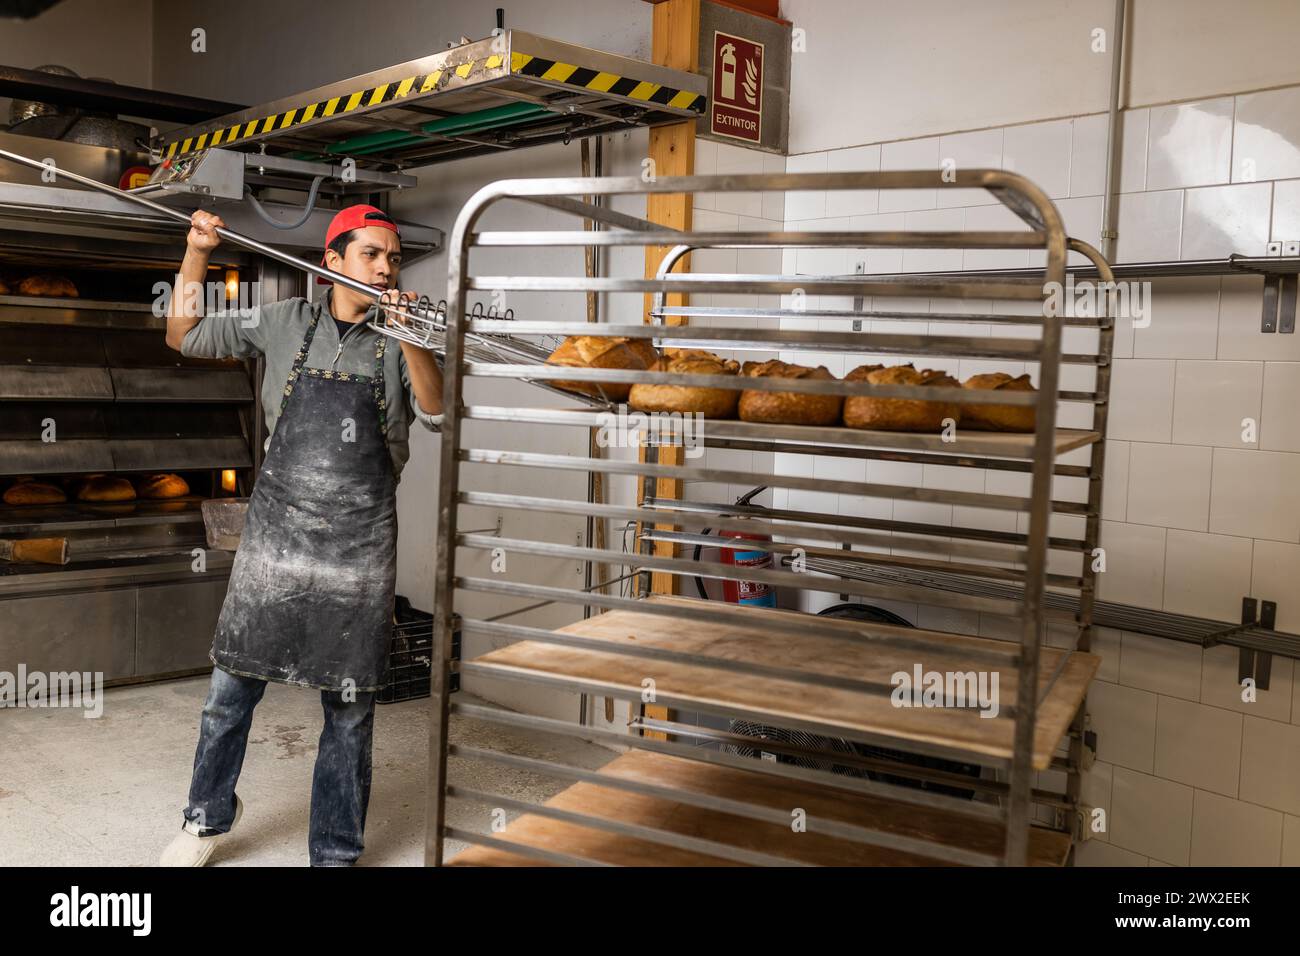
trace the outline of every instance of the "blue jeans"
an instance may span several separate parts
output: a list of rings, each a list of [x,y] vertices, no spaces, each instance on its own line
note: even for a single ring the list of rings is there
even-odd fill
[[[371,786],[373,728],[375,693],[355,692],[355,702],[345,701],[341,692],[321,691],[324,720],[313,777],[308,846],[311,866],[350,866],[363,851],[363,834]],[[202,715],[200,733],[183,827],[201,837],[230,832],[235,813],[235,787],[243,762],[254,709],[266,690],[266,680],[235,675],[215,666]]]

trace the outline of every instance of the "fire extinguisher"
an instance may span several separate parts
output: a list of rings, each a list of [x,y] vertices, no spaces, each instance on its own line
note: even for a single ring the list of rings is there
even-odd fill
[[[776,595],[773,587],[765,583],[751,581],[724,579],[722,583],[724,600],[730,603],[753,606],[776,607]],[[724,547],[719,547],[720,556],[724,564],[739,568],[767,569],[773,566],[772,553],[767,550]],[[771,543],[772,539],[770,535],[753,532],[730,530],[720,530],[719,537],[740,541],[746,540]],[[766,489],[764,485],[751,490],[737,499],[736,505],[748,505],[753,498]],[[697,575],[696,584],[702,599],[708,597],[702,580]],[[694,559],[699,560],[702,545],[696,545]],[[703,533],[708,534],[711,529],[704,529]]]

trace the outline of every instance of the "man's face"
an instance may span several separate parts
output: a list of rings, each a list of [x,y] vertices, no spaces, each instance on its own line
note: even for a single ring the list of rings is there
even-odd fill
[[[375,226],[368,226],[354,231],[352,239],[347,246],[345,256],[340,257],[334,250],[328,250],[326,254],[326,266],[356,280],[381,289],[397,289],[401,257],[400,239],[391,229]],[[358,292],[335,284],[334,294],[339,305],[369,305],[374,301]]]

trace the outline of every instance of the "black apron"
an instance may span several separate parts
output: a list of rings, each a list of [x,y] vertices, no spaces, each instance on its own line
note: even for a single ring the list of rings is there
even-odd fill
[[[210,655],[214,664],[231,673],[324,690],[377,691],[385,684],[395,587],[397,522],[395,503],[396,478],[386,439],[386,405],[383,369],[387,336],[378,335],[373,377],[304,366],[322,309],[316,308],[285,385],[280,414],[264,464],[255,483]]]

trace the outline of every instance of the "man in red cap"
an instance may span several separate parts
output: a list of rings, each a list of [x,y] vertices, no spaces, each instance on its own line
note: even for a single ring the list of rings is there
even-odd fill
[[[202,284],[222,220],[201,210],[193,214],[187,249],[167,318],[167,343],[187,356],[265,358],[262,394],[269,436],[266,457],[253,488],[210,656],[215,665],[205,705],[183,827],[162,854],[161,865],[202,866],[240,818],[243,806],[235,792],[254,711],[268,681],[319,689],[325,717],[313,777],[308,845],[311,866],[351,865],[361,853],[370,788],[375,693],[384,686],[394,604],[397,534],[395,489],[409,455],[408,428],[415,417],[433,431],[442,423],[442,376],[434,353],[376,331],[367,323],[401,321],[364,293],[335,282],[314,304],[301,297],[198,317],[183,293]],[[374,206],[358,205],[341,210],[328,227],[324,266],[395,297],[402,255],[398,225]]]

